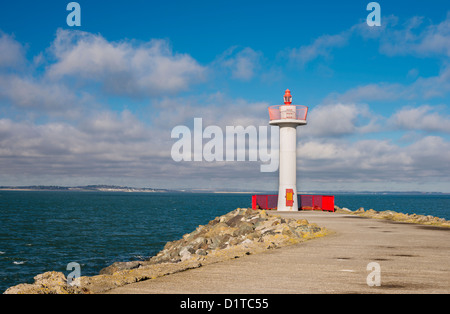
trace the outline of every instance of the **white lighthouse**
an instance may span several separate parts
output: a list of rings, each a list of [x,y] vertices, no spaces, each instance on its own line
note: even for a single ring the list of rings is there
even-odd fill
[[[296,146],[296,130],[297,126],[307,124],[306,118],[307,118],[308,107],[304,106],[292,105],[292,97],[290,91],[286,90],[284,98],[284,105],[275,106],[269,107],[270,121],[270,125],[276,125],[280,127],[280,141],[279,185],[278,202],[277,211],[298,211],[298,199],[296,181],[297,177]]]

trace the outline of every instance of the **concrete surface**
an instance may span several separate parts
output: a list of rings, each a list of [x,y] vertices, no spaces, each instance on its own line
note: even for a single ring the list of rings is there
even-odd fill
[[[108,292],[115,294],[274,294],[323,293],[446,293],[450,293],[450,229],[423,225],[399,223],[342,214],[304,211],[295,213],[275,213],[286,217],[307,219],[334,231],[332,235],[288,247],[268,251],[264,253],[218,263],[155,279],[125,286]],[[381,286],[369,287],[366,280],[373,269],[367,271],[367,265],[374,261],[380,265]]]

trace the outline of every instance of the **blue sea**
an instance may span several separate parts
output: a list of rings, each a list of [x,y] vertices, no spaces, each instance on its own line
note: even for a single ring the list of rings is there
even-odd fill
[[[154,255],[162,249],[166,242],[179,239],[183,234],[193,231],[197,226],[240,207],[251,207],[251,194],[149,193],[90,192],[0,191],[0,294],[9,287],[22,283],[32,283],[35,275],[50,271],[59,271],[68,275],[72,270],[66,270],[68,263],[76,262],[80,264],[82,277],[96,275],[103,268],[115,262],[145,259]],[[354,195],[342,194],[335,197],[336,205],[354,210],[361,208],[379,210],[392,210],[400,212],[433,215],[450,220],[450,195]]]

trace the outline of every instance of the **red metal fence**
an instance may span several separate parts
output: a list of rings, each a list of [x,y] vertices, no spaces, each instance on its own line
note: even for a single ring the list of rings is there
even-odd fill
[[[278,195],[253,195],[252,198],[252,208],[255,209],[275,209],[277,206],[278,199]]]
[[[315,210],[330,211],[334,212],[334,196],[326,195],[299,195],[298,198],[299,209],[306,210]],[[252,209],[277,209],[278,195],[252,195]]]

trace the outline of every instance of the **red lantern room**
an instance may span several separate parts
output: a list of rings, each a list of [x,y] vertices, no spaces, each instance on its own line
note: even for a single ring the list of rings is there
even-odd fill
[[[291,105],[292,103],[292,98],[291,93],[289,89],[287,89],[284,96],[284,101],[285,105]]]

